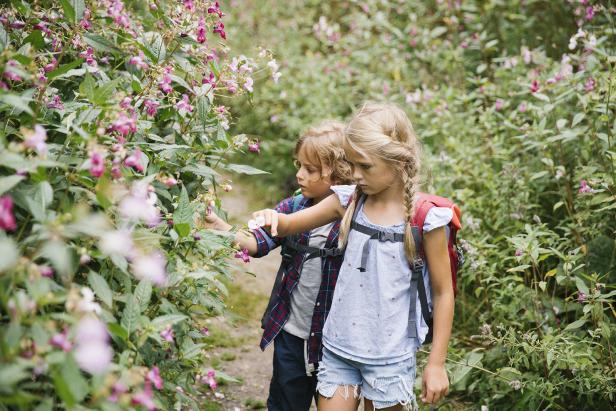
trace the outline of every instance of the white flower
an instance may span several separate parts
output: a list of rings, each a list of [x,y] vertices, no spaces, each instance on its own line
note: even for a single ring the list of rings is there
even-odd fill
[[[83,287],[81,290],[83,297],[77,304],[77,310],[81,312],[93,312],[100,315],[101,309],[99,304],[94,301],[94,293],[91,289],[87,287]]]
[[[133,243],[130,231],[126,229],[122,229],[106,233],[102,236],[99,245],[100,250],[107,255],[118,254],[126,257],[131,255],[133,251]]]
[[[139,256],[133,261],[132,268],[133,274],[140,279],[146,279],[157,285],[163,285],[166,280],[166,261],[163,255],[159,252],[155,252],[146,256]]]
[[[108,336],[107,329],[104,323],[96,317],[90,316],[83,318],[77,326],[76,335],[76,346],[73,352],[77,362],[82,369],[92,374],[101,374],[105,372],[109,366],[113,357],[113,351],[108,343]]]
[[[265,225],[265,219],[263,216],[259,216],[255,219],[252,219],[248,221],[248,228],[251,230],[255,230]]]

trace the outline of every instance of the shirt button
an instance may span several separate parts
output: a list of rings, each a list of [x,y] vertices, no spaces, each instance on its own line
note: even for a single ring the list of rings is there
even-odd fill
[[[318,302],[317,301],[316,306],[320,306],[320,302]]]
[[[312,336],[316,335],[313,333],[315,332],[311,333],[311,337]]]

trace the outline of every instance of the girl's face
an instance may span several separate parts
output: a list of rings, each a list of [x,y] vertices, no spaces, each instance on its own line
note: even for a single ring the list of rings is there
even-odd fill
[[[331,173],[330,169],[324,166],[322,171],[319,165],[311,163],[306,154],[306,149],[302,147],[299,152],[295,162],[298,169],[296,175],[297,181],[303,195],[308,198],[311,198],[318,202],[331,194],[330,187],[332,184],[330,177]]]
[[[381,193],[389,189],[396,190],[400,190],[402,185],[401,179],[396,169],[390,164],[375,156],[371,157],[355,152],[348,150],[347,157],[353,168],[353,178],[358,186],[359,185],[364,193],[368,195],[373,195]]]

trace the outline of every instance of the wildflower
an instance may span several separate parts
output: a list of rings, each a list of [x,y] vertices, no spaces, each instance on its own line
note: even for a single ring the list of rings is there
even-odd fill
[[[195,10],[195,8],[193,0],[184,0],[183,2],[186,9],[190,12],[194,12]]]
[[[210,72],[207,78],[205,75],[202,80],[202,84],[208,84],[212,86],[213,88],[215,85],[215,76],[213,72]]]
[[[145,57],[144,53],[140,50],[137,56],[134,56],[129,59],[128,64],[133,65],[134,65],[139,68],[144,70],[148,68],[149,67],[147,63],[146,61],[145,63]]]
[[[201,334],[202,334],[207,337],[208,336],[210,335],[208,327],[204,327],[200,330]]]
[[[118,402],[120,396],[123,394],[128,391],[128,389],[125,385],[120,382],[116,382],[112,387],[112,391],[111,395],[107,398],[107,400],[114,403]]]
[[[218,21],[214,26],[213,31],[214,33],[218,33],[222,39],[226,39],[226,34],[224,30],[224,24],[220,21]]]
[[[225,83],[227,90],[229,93],[233,94],[237,91],[238,85],[236,81],[231,79],[230,80],[226,80]]]
[[[596,83],[594,79],[595,78],[589,77],[585,83],[584,88],[586,92],[594,91]]]
[[[87,254],[82,254],[79,261],[80,265],[84,265],[88,264],[91,260],[91,256]]]
[[[68,329],[65,328],[61,333],[56,334],[50,338],[49,343],[50,345],[61,349],[66,352],[69,352],[72,348],[72,344],[68,338]]]
[[[97,67],[97,62],[94,55],[94,51],[92,47],[88,47],[85,51],[80,53],[79,56],[82,58],[84,58],[87,64],[93,67]]]
[[[213,391],[217,389],[217,383],[215,379],[215,371],[213,370],[209,370],[207,374],[207,376],[202,378],[202,382],[207,383]]]
[[[166,329],[160,332],[160,336],[166,341],[172,343],[174,342],[174,334],[172,329],[170,325],[166,327]]]
[[[12,210],[13,208],[13,201],[11,196],[7,195],[0,198],[0,229],[7,231],[14,231],[17,227],[14,215]]]
[[[595,12],[594,14],[594,10],[593,6],[587,6],[585,12],[585,17],[587,21],[589,21],[593,19]]]
[[[523,47],[521,51],[522,57],[525,63],[526,64],[530,64],[532,60],[532,55],[530,51],[527,47]]]
[[[202,44],[205,43],[206,39],[206,33],[205,18],[201,17],[198,24],[197,29],[197,41]]]
[[[163,285],[166,280],[166,261],[164,256],[159,252],[155,252],[145,256],[139,256],[134,259],[132,266],[133,275],[140,279],[146,279],[157,285]]]
[[[524,101],[518,105],[518,111],[521,113],[523,113],[527,111],[527,103]]]
[[[252,93],[253,91],[253,80],[251,77],[247,77],[245,82],[244,84],[244,88],[248,91]]]
[[[580,291],[578,291],[578,295],[577,300],[580,304],[585,302],[587,298],[587,296],[584,292]]]
[[[24,130],[23,133],[25,137],[24,146],[35,150],[39,154],[45,154],[47,151],[47,146],[45,142],[47,137],[46,130],[42,126],[37,124],[34,129],[34,131],[30,130]]]
[[[522,386],[522,385],[520,381],[516,379],[509,382],[510,387],[515,390],[520,390]]]
[[[515,254],[516,257],[522,256],[523,255],[523,251],[520,249],[516,249]]]
[[[79,323],[77,327],[75,341],[76,339],[76,346],[74,352],[75,359],[81,368],[91,374],[101,374],[105,372],[110,365],[113,355],[113,351],[108,343],[108,336],[107,329],[104,323],[96,317],[90,316],[85,316]]]
[[[257,141],[253,142],[248,144],[248,150],[251,152],[260,153],[260,143]]]
[[[260,216],[255,219],[252,219],[248,221],[248,228],[251,230],[255,230],[259,228],[265,224],[265,218],[262,216]]]
[[[53,109],[64,110],[64,106],[59,95],[54,95],[51,102],[47,103],[47,108]]]
[[[126,138],[129,134],[137,131],[137,116],[134,114],[130,117],[124,113],[120,112],[116,121],[112,123],[111,130],[119,133],[119,141],[124,143]]]
[[[88,287],[82,287],[81,290],[82,298],[78,301],[76,309],[80,312],[92,312],[98,314],[101,312],[101,308],[99,304],[94,301],[94,292]]]
[[[138,146],[131,155],[124,160],[124,165],[128,167],[132,167],[135,170],[140,173],[144,171],[144,166],[141,160],[142,156],[142,153]]]
[[[496,111],[501,111],[505,104],[504,100],[500,99],[497,99],[494,106]]]
[[[49,266],[39,266],[38,269],[41,276],[49,278],[53,278],[54,272],[54,270]]]
[[[156,365],[147,373],[146,377],[146,381],[152,382],[153,386],[159,390],[163,388],[163,381],[160,375],[159,369]]]
[[[588,184],[586,180],[581,180],[580,182],[580,186],[578,190],[578,193],[582,194],[585,193],[592,193],[593,191],[593,190]]]
[[[171,87],[172,79],[171,74],[172,70],[172,66],[168,66],[166,67],[165,67],[162,80],[158,83],[161,90],[166,94],[170,93],[174,89]]]
[[[144,390],[134,395],[131,400],[131,405],[141,405],[145,407],[149,411],[156,411],[156,406],[153,400],[153,396],[151,386],[149,383],[146,383]]]
[[[187,94],[183,94],[181,99],[175,106],[175,107],[180,113],[182,115],[189,112],[193,112],[194,108],[190,103],[189,97]]]
[[[148,226],[153,227],[158,225],[161,220],[159,209],[155,205],[157,201],[157,197],[155,193],[149,189],[150,186],[144,182],[135,182],[131,188],[130,194],[123,199],[119,205],[120,213],[126,218],[134,220],[143,220]]]
[[[539,84],[537,80],[534,80],[531,83],[530,90],[533,94],[534,93],[540,90]]]
[[[4,73],[3,74],[4,77],[9,80],[14,81],[22,81],[22,77],[20,76],[16,73],[10,70],[10,67],[14,67],[20,64],[15,60],[9,60],[6,64],[6,68]]]
[[[221,19],[224,15],[225,14],[221,12],[219,2],[217,1],[215,1],[213,6],[208,7],[207,12],[209,14],[217,14]]]
[[[130,231],[126,229],[119,229],[121,230],[111,231],[106,233],[100,238],[99,247],[102,252],[107,255],[121,255],[127,257],[132,255],[134,247]]]
[[[245,248],[243,248],[243,249],[237,252],[236,253],[234,256],[235,258],[239,258],[243,260],[244,263],[248,263],[250,261],[250,257],[247,249]]]
[[[57,59],[54,57],[52,57],[52,59],[50,63],[46,64],[43,68],[46,73],[52,71],[57,67],[58,63]]]
[[[89,163],[90,165],[89,170],[90,174],[94,177],[99,178],[104,174],[105,168],[104,160],[104,156],[100,151],[94,150],[90,152]]]
[[[147,115],[154,117],[157,113],[159,105],[160,107],[160,102],[159,102],[155,100],[147,99],[144,103],[145,108],[146,106],[146,111]]]
[[[173,177],[168,177],[164,179],[163,182],[169,188],[174,186],[178,184],[177,180]]]
[[[229,192],[232,191],[232,186],[229,184],[224,184],[223,186],[222,184],[222,188],[225,192]]]

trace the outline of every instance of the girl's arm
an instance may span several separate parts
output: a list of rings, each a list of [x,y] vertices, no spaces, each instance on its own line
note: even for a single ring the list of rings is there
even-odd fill
[[[433,315],[433,339],[432,346],[426,367],[423,374],[422,399],[423,403],[435,403],[442,397],[448,393],[449,383],[445,368],[445,364],[451,332],[454,312],[454,296],[451,275],[450,261],[447,246],[447,239],[444,226],[424,234],[423,245],[429,269],[432,291]]]
[[[209,228],[220,231],[231,231],[232,226],[219,217],[213,211],[208,214],[198,218],[197,225],[205,228]],[[239,230],[235,236],[235,241],[239,244],[240,248],[244,248],[247,249],[250,256],[255,256],[258,252],[258,243],[254,235],[243,230]]]
[[[253,213],[253,218],[256,219],[260,217],[264,219],[263,227],[270,230],[272,236],[284,237],[289,235],[301,233],[319,227],[336,220],[342,218],[346,210],[342,206],[338,197],[336,194],[332,194],[315,205],[308,208],[292,214],[282,214],[270,209],[261,210]]]

